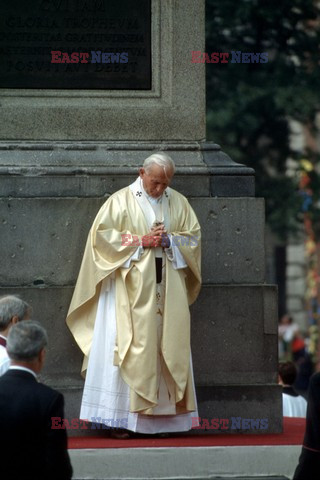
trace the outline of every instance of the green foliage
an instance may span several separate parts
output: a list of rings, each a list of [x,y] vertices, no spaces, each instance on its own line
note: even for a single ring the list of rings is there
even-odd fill
[[[257,187],[257,196],[265,196],[267,205],[267,220],[273,230],[283,238],[290,232],[294,231],[301,203],[297,193],[297,181],[285,177],[285,161],[290,156],[288,117],[313,125],[315,112],[319,109],[320,74],[319,57],[319,29],[315,22],[320,12],[313,0],[207,0],[207,37],[206,52],[269,52],[269,63],[217,63],[207,64],[207,138],[216,142],[236,161],[253,167],[256,171]]]
[[[314,233],[316,242],[320,242],[320,175],[316,166],[319,165],[320,156],[315,156],[313,162],[303,160],[300,162],[301,166],[301,172],[303,175],[303,188],[301,189],[301,193],[303,200],[303,212],[306,213],[311,222],[313,233]]]

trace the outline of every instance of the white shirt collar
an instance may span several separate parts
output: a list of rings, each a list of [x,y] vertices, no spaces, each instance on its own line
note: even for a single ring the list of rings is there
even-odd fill
[[[34,371],[26,367],[14,365],[15,366],[10,366],[9,369],[12,370],[16,370],[25,371],[32,374],[35,378],[37,380],[38,380],[37,375]]]

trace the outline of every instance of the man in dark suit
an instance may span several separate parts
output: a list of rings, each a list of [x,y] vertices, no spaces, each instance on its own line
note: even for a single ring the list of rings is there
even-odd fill
[[[16,296],[10,295],[0,296],[0,375],[3,375],[8,369],[10,365],[10,360],[7,353],[6,347],[7,337],[11,327],[20,321],[29,319],[32,311],[32,308],[24,301]]]
[[[10,330],[7,341],[7,349],[11,362],[10,368],[0,379],[0,448],[2,461],[0,468],[0,480],[70,480],[72,476],[72,469],[67,450],[67,437],[65,429],[52,429],[52,417],[64,418],[64,402],[62,394],[38,382],[37,375],[43,367],[47,342],[47,336],[45,330],[36,322],[27,320],[14,325]]]
[[[318,372],[312,376],[309,384],[306,426],[304,439],[301,453],[299,458],[299,462],[294,475],[293,480],[311,480],[319,478],[320,466],[320,373]]]

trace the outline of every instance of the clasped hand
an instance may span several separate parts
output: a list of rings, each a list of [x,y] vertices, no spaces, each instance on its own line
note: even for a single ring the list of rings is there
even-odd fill
[[[170,240],[165,229],[164,223],[160,223],[152,227],[150,233],[142,237],[142,245],[145,247],[161,247],[166,248],[170,246]]]

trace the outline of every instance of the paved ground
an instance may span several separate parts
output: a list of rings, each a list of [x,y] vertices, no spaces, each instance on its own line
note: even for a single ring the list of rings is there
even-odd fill
[[[74,471],[74,480],[197,480],[287,480],[292,478],[301,450],[301,446],[277,446],[222,447],[152,448],[143,448],[73,449],[69,450]]]
[[[269,476],[265,477],[258,476],[260,477],[213,477],[200,479],[198,478],[195,480],[288,480],[288,477],[280,476],[282,477],[276,476]],[[180,478],[176,479],[169,478],[171,479],[161,479],[164,480],[190,480],[190,478],[188,479],[184,479]],[[80,480],[82,479],[77,479],[73,477],[73,480]],[[95,480],[93,479],[86,479],[89,480]],[[139,480],[143,480],[145,479],[141,479]]]

